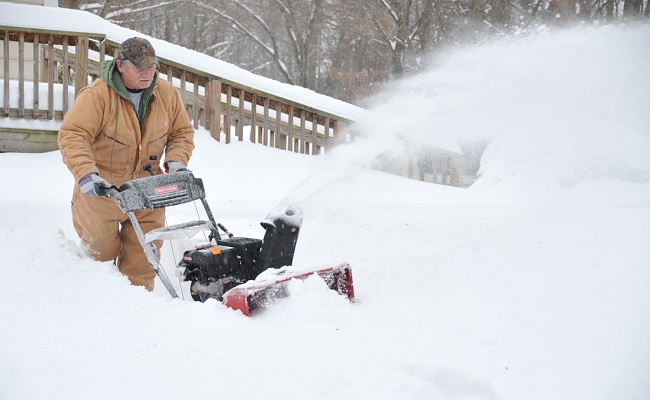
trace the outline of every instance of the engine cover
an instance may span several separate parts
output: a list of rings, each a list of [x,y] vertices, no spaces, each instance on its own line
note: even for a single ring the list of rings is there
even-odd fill
[[[238,270],[240,266],[240,261],[235,248],[226,246],[216,245],[207,248],[190,250],[184,253],[183,261],[190,264],[192,269],[197,268],[201,270],[206,277],[215,278],[220,278],[229,275]]]

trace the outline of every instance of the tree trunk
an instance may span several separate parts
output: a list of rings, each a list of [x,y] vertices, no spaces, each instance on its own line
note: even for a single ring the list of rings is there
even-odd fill
[[[642,12],[643,0],[625,0],[624,3],[623,14],[625,19],[640,19]]]

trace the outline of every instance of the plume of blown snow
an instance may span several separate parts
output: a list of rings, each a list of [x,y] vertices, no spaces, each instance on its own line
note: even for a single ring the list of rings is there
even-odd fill
[[[570,31],[557,32],[546,30],[522,37],[502,39],[489,44],[459,48],[450,52],[430,70],[391,85],[390,91],[379,96],[366,118],[351,128],[351,132],[363,132],[366,137],[340,152],[353,163],[370,165],[383,155],[408,157],[429,146],[460,153],[460,144],[489,142],[481,158],[478,179],[473,188],[528,188],[533,181],[536,190],[543,192],[551,187],[570,188],[588,180],[611,179],[629,183],[647,183],[650,178],[650,81],[647,77],[650,66],[650,25],[634,26],[581,27]]]

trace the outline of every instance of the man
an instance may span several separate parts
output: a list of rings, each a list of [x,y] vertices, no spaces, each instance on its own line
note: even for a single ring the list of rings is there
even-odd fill
[[[64,161],[76,181],[71,204],[73,224],[85,248],[94,259],[101,261],[115,260],[120,271],[127,276],[133,285],[143,286],[149,291],[153,290],[155,274],[148,261],[126,214],[122,213],[113,199],[107,198],[103,189],[111,185],[119,186],[129,180],[150,175],[143,166],[150,164],[155,174],[161,174],[160,162],[164,152],[166,170],[171,173],[185,169],[194,148],[194,131],[178,91],[168,82],[158,78],[157,68],[158,62],[154,49],[148,41],[142,38],[130,38],[121,45],[116,59],[102,63],[101,78],[81,90],[73,105],[64,118],[57,139]],[[137,220],[145,233],[164,225],[164,209],[136,211]],[[155,242],[159,250],[162,242]]]

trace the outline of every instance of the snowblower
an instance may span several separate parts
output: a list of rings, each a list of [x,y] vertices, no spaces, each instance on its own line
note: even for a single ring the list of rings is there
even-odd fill
[[[277,299],[287,296],[287,283],[294,279],[304,279],[315,274],[321,277],[330,288],[354,302],[354,291],[351,268],[346,262],[298,272],[291,266],[302,222],[302,213],[298,207],[290,205],[271,212],[261,224],[265,231],[263,239],[233,236],[222,224],[216,222],[207,202],[203,182],[189,171],[182,171],[171,174],[154,175],[129,181],[118,188],[114,186],[106,190],[108,195],[114,199],[119,207],[129,218],[150,264],[173,299],[179,296],[161,265],[153,241],[190,237],[201,231],[209,232],[208,241],[185,251],[176,269],[176,275],[184,281],[190,281],[190,292],[193,300],[204,302],[209,299],[215,299],[249,316],[256,310],[267,308]],[[167,226],[144,233],[133,211],[169,207],[199,200],[202,204],[208,219]]]

